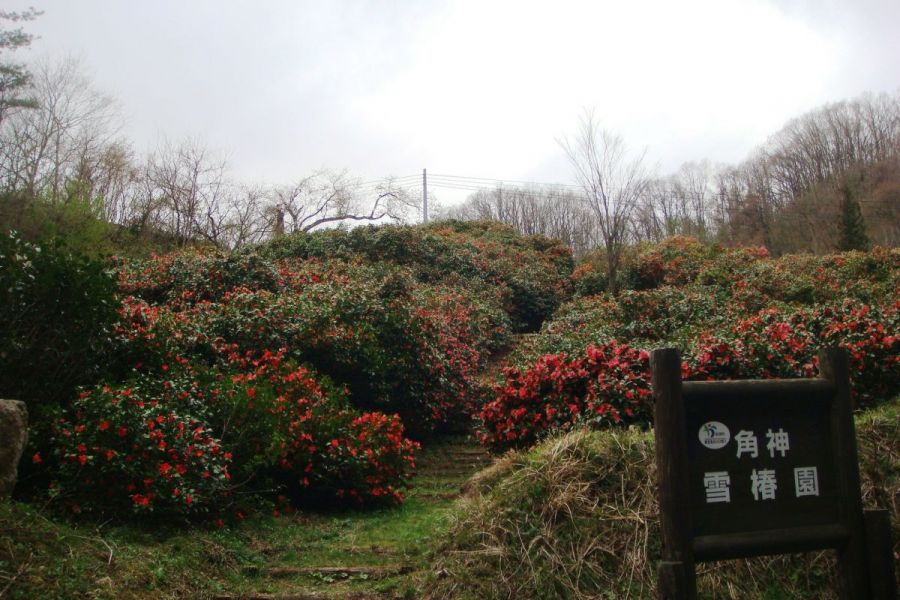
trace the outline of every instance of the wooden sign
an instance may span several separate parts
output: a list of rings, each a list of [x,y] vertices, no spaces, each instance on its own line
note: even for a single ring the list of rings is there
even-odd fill
[[[838,552],[842,599],[897,598],[888,512],[876,510],[864,517],[861,501],[855,435],[850,403],[847,352],[834,349],[819,353],[821,379],[793,380],[681,382],[681,359],[676,349],[654,350],[651,359],[655,412],[656,456],[659,480],[660,516],[664,557],[659,569],[659,598],[696,599],[696,562],[832,548]]]

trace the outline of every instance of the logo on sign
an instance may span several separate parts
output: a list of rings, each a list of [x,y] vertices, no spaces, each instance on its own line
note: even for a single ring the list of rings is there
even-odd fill
[[[729,429],[725,424],[715,421],[711,421],[702,425],[698,434],[700,442],[706,448],[715,450],[720,449],[727,445],[731,438]]]

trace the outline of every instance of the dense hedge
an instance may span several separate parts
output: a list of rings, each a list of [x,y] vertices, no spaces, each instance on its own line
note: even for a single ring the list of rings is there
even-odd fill
[[[105,322],[102,370],[86,373],[79,397],[71,389],[44,431],[36,431],[31,464],[43,472],[52,496],[75,513],[196,515],[219,512],[236,503],[235,489],[281,489],[299,502],[360,505],[399,502],[412,469],[417,444],[405,436],[422,437],[468,418],[482,404],[486,388],[477,376],[490,354],[509,345],[513,319],[522,327],[537,326],[566,295],[572,255],[557,243],[543,238],[524,238],[504,226],[451,224],[423,228],[377,228],[285,238],[260,249],[231,253],[196,249],[142,259],[112,259],[118,287],[106,276],[109,313]]]
[[[276,258],[358,259],[370,264],[383,262],[410,268],[415,278],[422,283],[460,283],[469,288],[491,288],[517,329],[534,332],[549,317],[569,293],[569,277],[573,268],[572,251],[560,242],[541,236],[522,236],[509,226],[491,222],[444,221],[422,227],[398,226],[361,227],[350,230],[322,230],[310,234],[300,233],[276,239],[259,248],[264,255]]]
[[[612,342],[598,347],[588,345],[583,356],[569,357],[564,353],[541,356],[534,365],[523,371],[514,368],[506,369],[504,386],[498,388],[496,398],[483,406],[480,416],[485,429],[480,434],[480,440],[496,449],[527,446],[533,443],[546,431],[566,431],[578,424],[589,424],[596,428],[647,421],[650,417],[649,353]]]
[[[821,257],[805,256],[769,259],[764,252],[750,249],[716,249],[683,239],[675,239],[637,254],[629,265],[630,282],[642,288],[623,291],[615,297],[603,292],[579,297],[564,305],[538,336],[511,358],[513,366],[495,386],[494,399],[481,410],[482,439],[496,449],[527,445],[550,432],[564,430],[585,422],[595,426],[626,423],[631,419],[598,419],[598,407],[613,406],[621,411],[627,407],[646,424],[651,412],[645,404],[635,406],[615,389],[596,395],[595,389],[607,380],[621,378],[619,361],[610,366],[602,362],[585,368],[596,348],[636,348],[626,360],[626,370],[645,382],[649,377],[648,363],[640,358],[655,347],[674,346],[682,350],[684,377],[695,379],[812,377],[817,373],[816,354],[824,346],[844,346],[849,352],[854,397],[860,405],[872,405],[900,392],[900,251],[877,250]],[[576,288],[585,292],[588,270],[575,271]],[[574,410],[558,412],[561,404]]]
[[[274,262],[246,255],[241,260],[255,265],[242,280],[231,273],[227,292],[222,283],[231,257],[206,252],[122,265],[122,292],[140,294],[140,298],[130,296],[125,300],[122,336],[128,340],[119,353],[130,362],[160,362],[159,353],[174,352],[209,361],[214,360],[216,344],[236,344],[243,352],[285,349],[292,360],[307,363],[349,389],[352,402],[358,407],[400,414],[409,429],[420,436],[466,413],[468,402],[481,393],[475,375],[490,352],[505,344],[509,334],[509,319],[490,302],[455,287],[417,283],[407,269],[389,265],[365,266],[351,263],[286,260]],[[194,282],[188,290],[181,282]]]

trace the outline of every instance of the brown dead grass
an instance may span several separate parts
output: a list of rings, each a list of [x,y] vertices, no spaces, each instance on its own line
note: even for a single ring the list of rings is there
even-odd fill
[[[547,441],[527,453],[511,453],[469,482],[467,497],[458,503],[450,533],[434,552],[435,567],[423,582],[425,598],[485,599],[490,598],[570,598],[574,600],[604,598],[655,598],[655,567],[660,555],[652,432],[630,431],[576,432]],[[700,597],[721,599],[836,598],[833,553],[820,552],[703,564],[698,568]],[[900,398],[857,418],[857,430],[865,506],[891,509],[896,554],[899,550],[898,501],[900,495]]]

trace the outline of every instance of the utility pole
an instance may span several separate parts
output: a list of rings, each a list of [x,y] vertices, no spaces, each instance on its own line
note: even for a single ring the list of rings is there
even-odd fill
[[[429,220],[428,213],[427,181],[427,170],[423,168],[423,190],[422,194],[423,218],[423,223],[427,224]]]

